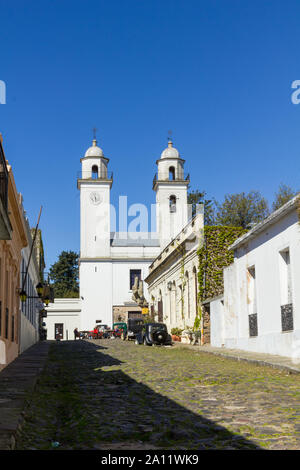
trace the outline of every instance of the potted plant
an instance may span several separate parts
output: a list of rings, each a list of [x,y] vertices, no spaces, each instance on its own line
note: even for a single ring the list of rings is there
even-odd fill
[[[172,328],[171,331],[171,336],[173,341],[179,341],[180,343],[181,339],[181,335],[183,330],[179,328],[175,327],[177,328]]]

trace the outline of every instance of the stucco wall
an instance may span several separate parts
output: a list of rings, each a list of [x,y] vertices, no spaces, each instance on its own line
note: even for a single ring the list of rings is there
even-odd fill
[[[163,320],[167,325],[169,330],[176,327],[181,328],[193,326],[197,312],[198,278],[199,261],[197,251],[200,245],[203,241],[202,235],[203,225],[203,213],[199,213],[161,253],[154,261],[150,267],[147,280],[150,303],[150,308],[152,305],[156,314],[156,319],[158,319],[158,302],[162,300],[163,310]],[[183,257],[181,247],[185,247],[185,253]]]
[[[282,355],[291,357],[300,352],[300,266],[299,262],[300,256],[300,229],[296,209],[263,231],[247,243],[236,250],[234,264],[224,270],[224,297],[225,317],[224,334],[226,347]],[[282,332],[281,319],[281,307],[280,252],[286,248],[290,249],[293,313],[294,331]],[[255,265],[256,281],[257,316],[258,336],[249,337],[249,291],[247,275],[247,269]]]
[[[80,312],[81,304],[80,299],[55,299],[55,303],[50,303],[48,307],[46,308],[47,312],[47,318],[43,319],[46,324],[47,334],[47,339],[51,340],[55,339],[55,323],[63,323],[63,340],[71,340],[75,338],[73,332],[75,328],[80,329]]]
[[[224,311],[223,296],[210,302],[210,341],[212,346],[216,347],[220,347],[224,346]]]

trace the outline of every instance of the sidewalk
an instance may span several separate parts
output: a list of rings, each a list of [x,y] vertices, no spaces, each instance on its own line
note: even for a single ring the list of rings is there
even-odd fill
[[[261,365],[273,367],[293,373],[300,374],[300,359],[294,362],[291,358],[282,356],[260,353],[251,352],[242,350],[222,348],[220,347],[213,347],[208,344],[202,346],[194,345],[194,346],[187,344],[179,342],[172,343],[177,347],[185,347],[193,350],[196,352],[200,352],[212,354],[236,360],[241,361],[245,361],[256,364]]]
[[[29,348],[0,372],[0,450],[13,450],[15,443],[15,435],[23,421],[23,412],[28,394],[32,391],[36,383],[39,374],[43,369],[48,353],[51,341],[44,341],[35,344]]]

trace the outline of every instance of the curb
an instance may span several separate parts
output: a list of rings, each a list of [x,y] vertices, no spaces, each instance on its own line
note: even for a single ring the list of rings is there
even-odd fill
[[[188,344],[179,343],[178,346],[183,348],[186,347],[187,349],[194,350],[194,352],[201,352],[214,355],[225,358],[231,359],[237,361],[242,361],[262,366],[266,366],[285,371],[289,372],[291,374],[300,374],[300,369],[296,368],[291,365],[286,365],[261,359],[254,358],[248,357],[241,355],[234,355],[229,353],[225,353],[217,351],[202,349],[196,346],[192,346]]]

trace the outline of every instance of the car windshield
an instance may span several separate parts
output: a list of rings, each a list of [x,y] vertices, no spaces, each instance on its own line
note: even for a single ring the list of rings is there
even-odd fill
[[[151,325],[150,328],[151,331],[164,330],[166,330],[166,326],[163,324],[158,324],[154,325]]]

